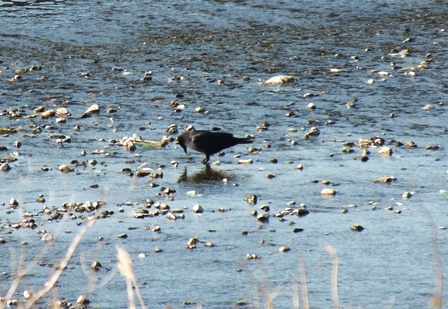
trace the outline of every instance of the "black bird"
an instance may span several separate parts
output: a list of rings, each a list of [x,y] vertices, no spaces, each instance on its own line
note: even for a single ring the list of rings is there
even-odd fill
[[[199,130],[191,129],[183,133],[177,138],[179,144],[184,150],[187,155],[187,146],[195,150],[205,154],[206,157],[201,161],[205,164],[210,160],[210,156],[221,151],[222,150],[233,146],[239,144],[245,144],[253,142],[253,138],[240,138],[234,137],[232,133],[216,132],[212,132],[204,130]]]

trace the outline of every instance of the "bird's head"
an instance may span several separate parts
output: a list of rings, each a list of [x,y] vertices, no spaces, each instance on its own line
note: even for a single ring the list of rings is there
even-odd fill
[[[186,154],[187,154],[187,147],[185,143],[185,137],[182,135],[180,135],[177,139],[177,143],[181,146]]]

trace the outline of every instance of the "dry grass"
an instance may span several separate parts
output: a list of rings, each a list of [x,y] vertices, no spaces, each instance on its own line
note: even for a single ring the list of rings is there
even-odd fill
[[[126,280],[127,291],[128,297],[128,309],[136,309],[134,298],[133,287],[135,290],[141,306],[141,308],[146,309],[144,302],[138,286],[135,274],[133,269],[132,260],[129,254],[123,247],[117,246],[117,261],[118,259],[117,267],[121,274]]]
[[[263,309],[275,309],[274,302],[275,298],[283,291],[290,295],[292,302],[291,308],[296,309],[309,309],[313,307],[310,304],[305,263],[303,257],[299,254],[299,260],[300,286],[300,291],[297,282],[293,282],[290,286],[276,288],[273,292],[270,288],[267,269],[260,260],[259,268],[262,272],[262,276],[261,280],[257,280],[252,272],[248,269],[249,278],[254,289],[255,295],[255,303],[250,308]],[[337,252],[332,246],[328,245],[325,249],[330,254],[333,259],[332,266],[332,274],[331,287],[333,303],[333,309],[339,309],[338,280],[338,272],[339,260]],[[300,305],[301,302],[302,308]]]
[[[286,291],[291,298],[292,302],[291,308],[298,309],[308,309],[313,307],[310,303],[305,263],[303,257],[299,254],[300,289],[298,282],[292,282],[290,285],[271,289],[267,270],[262,261],[259,261],[259,270],[261,270],[261,279],[257,280],[252,272],[248,269],[249,278],[252,285],[255,300],[245,308],[270,309],[275,309],[274,302],[277,296]],[[87,232],[96,223],[96,215],[90,218],[72,240],[63,258],[59,263],[58,266],[45,285],[22,302],[18,302],[15,307],[21,309],[34,308],[37,302],[49,294],[53,294],[53,308],[59,308],[56,285],[63,272],[69,264],[78,246]],[[128,308],[133,309],[137,307],[134,295],[134,290],[140,307],[145,309],[146,307],[138,285],[130,254],[123,247],[117,246],[117,268],[121,275],[125,278],[127,290]],[[428,306],[437,309],[443,308],[443,268],[438,245],[437,229],[431,217],[432,226],[433,246],[435,260],[436,276],[434,297],[429,301]],[[17,268],[15,276],[6,295],[0,303],[0,309],[8,307],[22,281],[36,265],[39,258],[25,266],[25,254],[23,250],[17,261]],[[332,258],[331,287],[332,300],[334,309],[339,309],[340,305],[338,285],[339,257],[335,247],[328,245],[324,248]],[[46,245],[41,251],[38,256],[42,257],[51,245]],[[114,270],[103,285],[116,273]],[[12,259],[16,256],[11,252]],[[197,308],[202,308],[199,304]]]
[[[83,237],[94,223],[96,222],[96,216],[93,216],[84,226],[73,239],[64,257],[60,262],[56,270],[43,287],[35,293],[30,295],[28,299],[24,302],[17,304],[17,308],[33,308],[37,301],[53,290],[60,277],[70,261],[76,249],[80,243]],[[5,297],[3,302],[0,303],[0,308],[4,308],[5,305],[8,305],[16,291],[22,279],[34,268],[37,263],[37,259],[26,267],[24,265],[25,254],[24,254],[23,250],[18,263],[17,273]],[[41,253],[42,256],[47,249],[46,246]]]

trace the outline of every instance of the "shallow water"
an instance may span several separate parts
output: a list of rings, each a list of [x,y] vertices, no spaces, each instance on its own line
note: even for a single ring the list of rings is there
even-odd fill
[[[366,1],[357,4],[352,1],[285,1],[278,3],[258,1],[188,1],[178,2],[145,1],[96,3],[63,1],[0,1],[0,80],[1,128],[22,128],[18,133],[2,136],[0,145],[9,148],[0,153],[2,159],[11,154],[19,160],[10,163],[12,170],[1,173],[0,237],[7,240],[0,251],[1,270],[0,296],[6,295],[21,255],[40,261],[23,281],[13,298],[22,299],[23,290],[36,291],[44,284],[65,253],[71,240],[92,212],[52,221],[41,212],[43,205],[59,209],[65,202],[107,201],[101,210],[114,211],[113,215],[97,221],[84,238],[56,287],[58,298],[73,302],[85,292],[90,300],[89,307],[114,308],[127,306],[126,282],[116,270],[116,244],[125,247],[133,258],[137,281],[148,308],[183,307],[187,300],[205,308],[230,308],[245,300],[249,307],[264,307],[267,285],[277,308],[291,308],[297,295],[302,302],[300,262],[305,264],[310,308],[327,308],[333,305],[331,282],[333,259],[325,248],[330,244],[338,253],[338,292],[341,308],[425,308],[436,291],[436,259],[446,266],[446,231],[437,227],[447,227],[446,196],[439,191],[447,189],[446,32],[447,4],[441,1]],[[111,142],[136,133],[149,140],[161,140],[170,124],[207,129],[218,127],[239,136],[253,133],[259,154],[248,154],[244,145],[233,147],[208,171],[201,163],[202,155],[192,151],[187,157],[174,142],[162,148],[138,147],[134,153]],[[361,148],[353,147],[354,153],[342,153],[344,143],[381,135],[394,152],[391,157],[381,157],[373,147],[368,162],[360,162]],[[137,221],[133,214],[149,199],[170,205],[171,209],[185,209],[185,219],[171,221],[162,215]],[[64,106],[71,112],[66,123],[56,123],[54,118],[23,118],[41,104],[52,110]],[[125,168],[135,169],[145,163],[156,171],[159,164],[163,164],[163,179],[136,178],[120,172]],[[284,223],[273,215],[303,202],[311,213],[305,217],[287,216]],[[280,86],[266,86],[257,82],[281,74],[298,76],[298,82]],[[20,221],[22,213],[33,213],[38,229],[14,229],[12,225]],[[249,213],[263,205],[270,206],[270,223],[260,223]],[[37,230],[50,231],[56,239],[43,254],[39,254],[43,244]],[[21,81],[9,82],[15,71],[41,64],[43,69],[23,74]],[[59,147],[50,134],[71,135],[72,141]],[[337,192],[333,198],[320,195],[326,179]],[[95,102],[102,112],[89,118],[79,118]],[[157,196],[163,186],[175,190],[174,200]],[[411,77],[404,68],[418,66],[425,59],[429,64]],[[11,108],[23,108],[23,116],[11,120],[6,111]],[[371,180],[388,175],[398,178],[391,184],[375,183]],[[303,135],[313,126],[319,128],[321,135],[304,140]],[[398,147],[389,141],[415,141],[417,148]],[[250,207],[243,199],[251,193],[258,195],[258,204]],[[76,172],[63,174],[56,169],[63,163],[72,166]],[[196,249],[184,248],[191,236],[201,240]],[[98,165],[76,166],[70,162],[97,159]],[[253,165],[238,165],[236,155],[253,160]],[[104,267],[98,272],[90,271],[90,264],[97,259]],[[194,204],[201,204],[206,211],[201,215],[191,213]],[[180,113],[169,105],[173,100],[186,106]],[[20,207],[11,211],[8,200],[16,197]],[[366,228],[360,234],[349,229],[356,223]],[[266,120],[270,125],[265,132],[255,130]],[[153,79],[147,82],[140,80],[151,69]],[[347,109],[346,101],[357,99],[355,108]],[[415,192],[411,199],[401,199],[405,191]],[[44,205],[35,201],[40,193],[47,199]],[[259,260],[246,260],[246,254],[258,254]],[[396,54],[405,48],[410,52],[405,58]],[[427,145],[438,145],[440,150],[425,150]],[[41,127],[42,133],[34,133],[30,125]],[[14,141],[22,141],[22,148],[13,148]],[[173,75],[186,77],[181,81],[172,81]],[[317,105],[315,111],[305,107],[310,103]],[[171,160],[180,163],[176,169],[170,166]],[[292,251],[280,254],[282,245]],[[40,305],[50,302],[53,296],[43,299]],[[208,113],[193,112],[200,106]],[[389,72],[389,76],[379,76],[378,71]],[[108,154],[95,154],[96,150],[106,150]],[[299,163],[305,168],[301,172],[295,168]],[[215,247],[205,247],[204,242],[212,242]],[[155,182],[160,187],[151,188],[148,183]],[[303,228],[304,232],[294,233],[294,228]],[[117,113],[105,112],[113,106]],[[116,237],[126,232],[126,240]],[[195,198],[186,194],[194,189]],[[161,232],[150,231],[160,225]],[[268,172],[277,176],[268,180]],[[433,109],[422,109],[430,103]]]

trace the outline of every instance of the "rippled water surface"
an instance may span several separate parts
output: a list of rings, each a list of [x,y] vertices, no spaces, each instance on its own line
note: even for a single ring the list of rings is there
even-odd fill
[[[0,1],[0,129],[19,129],[0,138],[2,163],[9,158],[10,172],[0,172],[0,237],[6,242],[0,245],[0,297],[5,297],[19,269],[37,262],[22,279],[11,299],[23,300],[23,291],[38,292],[64,256],[70,243],[94,213],[70,211],[54,216],[64,203],[105,201],[101,216],[83,238],[54,290],[37,303],[42,307],[56,299],[74,303],[82,293],[90,300],[89,308],[122,308],[127,306],[126,280],[117,271],[116,245],[128,250],[146,307],[267,308],[269,298],[277,308],[303,308],[306,294],[311,308],[329,308],[339,300],[340,308],[427,308],[447,285],[438,281],[447,262],[447,188],[447,36],[446,31],[448,7],[444,1],[255,1]],[[188,125],[210,130],[216,128],[239,135],[254,134],[256,153],[248,153],[246,145],[236,146],[210,160],[221,164],[202,165],[202,155],[193,151],[186,155],[173,139]],[[185,219],[169,220],[165,214],[137,219],[133,217],[143,209],[148,198],[183,212]],[[128,151],[116,142],[135,133],[147,140],[158,141],[167,136],[173,137],[165,147],[136,147],[136,151]],[[369,147],[368,161],[361,160],[363,150],[356,141],[380,136],[393,151],[392,157],[378,154],[379,147]],[[29,117],[39,105],[48,110],[64,107],[70,112],[65,123],[56,122],[56,117]],[[292,75],[298,79],[293,83],[271,86],[259,83],[277,75]],[[295,208],[304,203],[309,211],[306,217],[276,215],[287,208]],[[135,172],[144,165],[164,178],[136,177]],[[251,212],[265,213],[262,206],[269,205],[269,222],[261,223]],[[81,115],[93,104],[98,104],[101,113],[81,119]],[[47,248],[41,239],[43,229],[56,238]],[[388,175],[397,178],[390,183],[376,183],[372,180]],[[250,193],[259,197],[255,207],[243,201]],[[318,127],[321,135],[302,138],[311,127]],[[336,189],[336,196],[324,197],[320,192],[325,188]],[[57,170],[64,163],[75,170],[67,175]],[[190,237],[200,240],[195,249],[186,249]],[[71,142],[58,143],[54,135],[71,136]],[[191,210],[196,203],[205,209],[200,216]],[[37,227],[32,229],[18,223],[30,221],[30,215]],[[364,227],[362,233],[349,230],[356,223]],[[103,266],[96,272],[89,266],[96,260]],[[179,132],[166,132],[172,123],[178,126]],[[13,210],[9,205],[12,197],[20,204]],[[252,164],[237,164],[238,160],[252,159]],[[329,245],[337,252],[337,259],[328,252]],[[144,80],[145,72],[152,71],[151,80]],[[417,147],[400,145],[413,140]],[[403,199],[404,192],[412,192],[412,198]],[[351,99],[356,103],[351,109],[346,106]],[[291,248],[288,252],[278,252],[281,247]],[[41,193],[45,203],[35,201]]]

